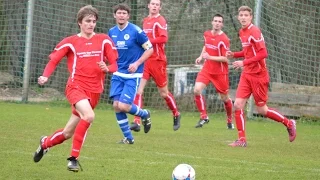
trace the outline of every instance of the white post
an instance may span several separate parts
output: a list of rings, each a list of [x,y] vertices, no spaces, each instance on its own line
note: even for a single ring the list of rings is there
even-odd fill
[[[27,18],[26,35],[25,47],[24,62],[23,84],[22,98],[22,102],[27,102],[28,100],[29,78],[30,80],[30,62],[31,54],[32,36],[33,17],[34,10],[34,6],[35,0],[28,0]]]
[[[261,14],[262,2],[264,0],[255,0],[255,7],[254,20],[254,24],[259,27],[260,25]],[[254,104],[253,96],[251,95],[248,101],[247,117],[250,118],[254,117],[253,116],[253,112]]]

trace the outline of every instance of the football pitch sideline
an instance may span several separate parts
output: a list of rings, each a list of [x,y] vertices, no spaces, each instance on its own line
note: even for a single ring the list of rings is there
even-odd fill
[[[298,179],[320,179],[320,123],[302,123],[297,120],[297,139],[293,142],[289,143],[287,129],[281,124],[265,119],[249,120],[246,125],[248,148],[231,147],[227,145],[237,138],[237,130],[227,130],[223,113],[215,114],[210,114],[210,123],[201,128],[196,129],[194,126],[198,120],[198,113],[182,112],[181,127],[178,131],[173,131],[171,112],[151,109],[152,127],[148,134],[143,133],[143,129],[139,132],[133,132],[136,143],[132,145],[115,143],[123,137],[110,106],[109,110],[96,109],[96,118],[89,130],[79,160],[84,170],[77,173],[67,171],[67,161],[71,148],[71,139],[58,146],[51,148],[39,163],[33,163],[33,154],[39,144],[40,135],[50,135],[59,128],[63,128],[70,116],[70,108],[45,104],[21,104],[0,102],[1,125],[0,130],[0,179],[22,179],[33,180],[37,179],[60,180],[80,179],[135,180],[169,180],[175,166],[182,163],[190,164],[195,170],[197,180],[233,179],[243,180]]]

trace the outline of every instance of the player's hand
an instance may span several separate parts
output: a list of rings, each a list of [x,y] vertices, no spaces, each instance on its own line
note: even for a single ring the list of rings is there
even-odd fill
[[[43,76],[40,76],[38,79],[38,84],[43,85],[48,81],[48,78]]]
[[[229,60],[229,58],[233,58],[234,56],[234,52],[228,51],[226,52],[226,56]]]
[[[104,61],[101,61],[97,62],[98,65],[103,72],[108,72],[109,70],[105,62]]]
[[[208,59],[210,56],[207,52],[203,52],[202,55],[203,60],[204,59]]]
[[[236,61],[232,63],[233,67],[236,69],[238,69],[243,67],[243,61]]]
[[[138,69],[138,65],[135,63],[133,63],[129,65],[128,71],[131,73],[137,72],[135,71]]]
[[[200,57],[198,57],[195,61],[196,64],[200,64],[202,60],[202,59],[201,55]]]

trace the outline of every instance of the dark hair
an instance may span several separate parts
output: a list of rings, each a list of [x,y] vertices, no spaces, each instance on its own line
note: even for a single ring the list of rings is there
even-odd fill
[[[223,23],[224,19],[223,15],[222,15],[218,13],[216,14],[211,18],[214,19],[214,17],[221,17],[223,21],[222,21]]]
[[[77,22],[80,23],[81,23],[84,17],[90,15],[96,16],[95,17],[97,21],[98,19],[98,10],[92,6],[90,5],[88,5],[83,7],[78,11],[77,16]]]
[[[115,15],[118,10],[122,10],[127,11],[128,14],[130,14],[131,9],[130,8],[127,4],[123,3],[119,4],[113,7],[113,11]]]

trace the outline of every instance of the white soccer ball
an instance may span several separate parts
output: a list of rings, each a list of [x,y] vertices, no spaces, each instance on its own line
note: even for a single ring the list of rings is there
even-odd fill
[[[195,171],[193,167],[187,164],[179,164],[178,167],[177,165],[173,171],[172,176],[172,180],[195,180]]]

